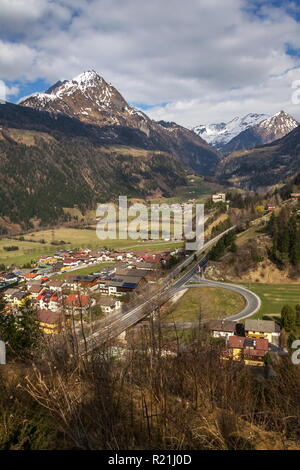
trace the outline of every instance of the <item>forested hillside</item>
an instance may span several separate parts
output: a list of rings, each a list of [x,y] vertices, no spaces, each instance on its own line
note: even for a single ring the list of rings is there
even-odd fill
[[[272,215],[267,230],[272,239],[271,257],[280,267],[284,267],[288,263],[300,269],[300,218],[298,215],[298,210],[300,210],[300,205],[298,202],[298,207],[293,211],[288,208],[283,208],[280,212],[278,216]]]
[[[134,197],[142,197],[152,194],[170,195],[176,186],[185,185],[185,171],[177,160],[164,152],[146,151],[138,157],[133,154],[124,156],[121,149],[109,149],[94,145],[84,138],[67,138],[61,134],[56,139],[37,133],[21,133],[5,129],[0,140],[0,217],[8,217],[12,223],[19,223],[25,229],[30,228],[33,218],[39,219],[42,225],[52,224],[65,219],[63,208],[78,205],[83,212],[87,209],[95,208],[97,203],[112,200],[123,194]]]

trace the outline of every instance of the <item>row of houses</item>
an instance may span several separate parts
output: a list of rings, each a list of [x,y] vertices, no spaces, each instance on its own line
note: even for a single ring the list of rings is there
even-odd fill
[[[148,269],[155,269],[157,265],[167,263],[170,257],[170,250],[160,251],[156,252],[142,251],[131,252],[125,251],[116,251],[112,252],[104,249],[100,250],[92,250],[86,249],[84,250],[69,250],[58,252],[53,255],[40,257],[38,264],[40,267],[45,269],[51,267],[54,272],[64,272],[76,267],[100,263],[113,262],[117,262],[144,263],[148,263]]]
[[[263,365],[265,357],[269,350],[270,344],[279,347],[280,331],[280,327],[276,322],[267,320],[256,320],[248,319],[244,324],[226,320],[215,320],[208,322],[207,326],[213,338],[220,338],[224,339],[226,345],[223,357],[225,359],[231,359],[235,361],[242,361],[248,365]]]
[[[250,319],[246,319],[244,324],[233,321],[225,320],[213,320],[208,323],[209,328],[213,337],[218,338],[224,338],[227,340],[232,336],[236,335],[241,336],[246,336],[254,338],[262,339],[266,339],[270,342],[278,346],[279,344],[280,330],[281,332],[280,326],[274,321],[257,319],[257,320]]]
[[[136,252],[118,251],[111,252],[105,249],[95,250],[64,250],[48,256],[42,256],[34,269],[24,269],[11,273],[4,273],[0,281],[4,283],[5,313],[10,314],[19,314],[19,311],[29,300],[36,309],[38,320],[42,330],[46,333],[57,333],[61,331],[66,317],[81,314],[86,318],[92,318],[91,312],[99,312],[98,306],[104,314],[109,314],[121,309],[122,299],[126,294],[131,294],[137,289],[146,287],[147,283],[157,278],[162,267],[167,264],[173,254],[170,250],[156,251],[141,250]],[[95,271],[100,268],[96,265],[110,261],[112,265],[90,275],[72,275],[70,271],[95,265]],[[64,279],[54,280],[53,276],[64,273]]]
[[[152,269],[142,269],[128,263],[119,263],[94,274],[81,276],[77,275],[65,275],[64,279],[58,280],[52,280],[50,276],[45,276],[37,270],[33,270],[24,275],[24,281],[20,286],[6,289],[4,296],[8,312],[15,313],[30,300],[37,310],[37,314],[42,330],[46,333],[56,333],[61,331],[63,315],[75,315],[79,314],[90,315],[92,307],[99,307],[104,314],[109,314],[121,309],[121,297],[132,292],[139,287],[146,286],[152,275]]]

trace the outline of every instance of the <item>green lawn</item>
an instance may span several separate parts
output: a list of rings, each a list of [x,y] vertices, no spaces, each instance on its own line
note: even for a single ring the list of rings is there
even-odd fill
[[[62,227],[54,231],[49,230],[40,231],[25,235],[25,239],[30,241],[21,241],[9,239],[4,239],[0,240],[0,264],[20,266],[38,259],[43,255],[53,254],[60,249],[80,248],[99,249],[105,247],[112,249],[126,249],[141,250],[145,249],[153,251],[167,249],[173,249],[182,246],[182,242],[167,242],[162,240],[150,241],[144,242],[140,240],[109,240],[101,241],[96,236],[96,230],[76,229]],[[3,247],[12,245],[20,247],[18,251],[6,252]],[[53,241],[58,242],[62,240],[68,244],[58,246],[49,244]],[[38,242],[45,239],[45,244]]]
[[[140,240],[108,240],[102,241],[97,238],[95,227],[95,211],[90,211],[84,217],[77,208],[73,209],[65,209],[65,211],[77,216],[79,221],[82,219],[91,224],[92,230],[63,227],[57,228],[53,230],[45,230],[33,232],[25,235],[25,239],[30,241],[19,241],[8,239],[4,239],[0,240],[0,264],[21,266],[22,265],[37,260],[40,256],[54,253],[61,248],[82,248],[99,249],[105,247],[112,249],[135,249],[133,250],[146,249],[153,250],[174,249],[183,245],[179,242],[169,242],[162,240],[144,242]],[[162,198],[150,200],[154,203],[177,203],[195,199],[199,202],[203,202],[208,196],[221,188],[218,185],[204,181],[200,176],[189,175],[190,182],[187,186],[176,189],[176,196],[171,198]],[[19,251],[9,252],[4,251],[3,246],[10,246],[15,245],[19,247]],[[50,245],[54,241],[58,243],[64,241],[67,245]],[[46,243],[39,243],[42,239]]]
[[[76,270],[72,271],[66,271],[66,272],[62,274],[58,274],[57,276],[53,276],[53,278],[51,279],[57,280],[61,280],[65,279],[65,276],[70,275],[86,276],[94,273],[102,271],[105,267],[111,266],[115,263],[111,262],[106,262],[108,263],[103,263],[92,266],[90,266]]]
[[[8,239],[0,239],[0,264],[5,264],[6,266],[15,265],[19,266],[30,262],[39,258],[40,256],[54,253],[58,248],[47,244],[38,243],[24,242],[16,240]],[[17,246],[20,250],[7,252],[3,248],[7,246]]]
[[[256,283],[244,283],[245,287],[254,292],[261,298],[262,304],[260,311],[254,315],[254,318],[261,318],[265,316],[265,315],[280,314],[283,305],[288,304],[294,306],[300,303],[300,285],[290,284],[284,285]]]
[[[198,203],[203,202],[207,197],[215,192],[220,190],[220,186],[214,183],[204,181],[202,177],[193,175],[188,177],[190,181],[187,186],[176,189],[176,196],[168,198],[155,198],[151,199],[151,203],[166,203],[171,204],[185,202],[191,199],[195,199]]]
[[[168,322],[183,322],[198,321],[200,312],[203,319],[223,318],[237,313],[243,309],[245,305],[244,298],[235,292],[220,288],[208,287],[201,287],[197,288],[191,288],[173,305],[170,313],[164,317],[163,321]]]

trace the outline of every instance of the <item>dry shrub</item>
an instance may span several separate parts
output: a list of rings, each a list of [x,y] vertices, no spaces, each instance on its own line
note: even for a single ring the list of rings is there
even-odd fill
[[[116,350],[107,346],[100,348],[87,358],[79,357],[76,353],[71,355],[62,347],[53,349],[54,345],[48,345],[43,357],[51,357],[51,361],[38,360],[21,387],[56,426],[58,434],[64,436],[67,448],[88,449],[252,449],[257,447],[263,432],[281,436],[280,446],[285,449],[291,440],[299,440],[300,408],[300,377],[299,368],[282,359],[274,367],[277,376],[266,380],[261,367],[259,373],[244,365],[220,359],[222,345],[210,342],[201,328],[195,331],[192,343],[184,346],[178,341],[168,342],[157,322],[150,321],[149,328],[140,329],[139,333],[131,336],[131,340],[118,356]]]

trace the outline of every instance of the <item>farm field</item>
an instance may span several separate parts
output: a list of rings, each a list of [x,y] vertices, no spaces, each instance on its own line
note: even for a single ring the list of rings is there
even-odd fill
[[[255,318],[262,318],[273,314],[276,315],[280,314],[282,307],[286,304],[293,306],[300,303],[300,285],[290,284],[283,285],[273,284],[249,283],[244,283],[243,285],[250,290],[257,294],[260,298],[262,302],[261,308],[259,312],[252,317]]]
[[[217,191],[220,191],[221,189],[220,185],[204,181],[202,177],[198,176],[188,176],[189,184],[184,187],[177,188],[175,197],[165,198],[154,198],[149,201],[152,203],[166,203],[170,204],[177,203],[186,202],[190,199],[195,199],[199,203],[203,203],[207,198],[210,195]]]
[[[60,249],[82,248],[97,249],[104,247],[112,249],[123,249],[127,248],[137,250],[148,249],[152,251],[166,249],[173,249],[182,246],[182,242],[167,242],[162,240],[150,241],[144,242],[140,240],[108,240],[102,241],[97,238],[95,230],[77,229],[62,227],[57,229],[40,231],[25,235],[25,240],[31,240],[34,242],[26,241],[22,241],[11,239],[4,239],[0,240],[0,264],[21,266],[32,261],[36,260],[43,255],[52,254]],[[13,246],[17,246],[20,250],[8,252],[4,250],[4,246]],[[50,245],[54,240],[57,245]],[[66,244],[59,244],[62,240]],[[40,243],[40,240],[44,240],[45,243]]]
[[[7,266],[14,265],[20,266],[30,262],[37,259],[42,255],[51,254],[57,251],[57,247],[51,245],[39,243],[33,243],[24,241],[20,241],[11,239],[2,239],[0,242],[0,264],[3,264]],[[19,248],[18,250],[14,251],[5,251],[4,247],[8,247],[9,246],[15,246]]]
[[[132,239],[121,240],[117,239],[113,240],[100,240],[97,238],[95,230],[82,229],[66,228],[62,227],[54,231],[54,240],[58,242],[62,240],[67,243],[66,247],[69,248],[76,248],[74,247],[83,248],[98,249],[103,247],[119,249],[128,248],[137,248],[144,249],[145,245],[149,249],[152,245],[154,246],[153,250],[160,249],[156,246],[171,247],[172,249],[175,245],[180,246],[182,242],[165,242],[161,240],[152,241],[130,240]],[[44,239],[48,243],[53,240],[53,230],[47,230],[45,231],[36,232],[26,236],[26,238],[31,238],[34,240]]]
[[[169,204],[186,202],[191,199],[195,199],[199,203],[204,202],[207,197],[218,191],[225,190],[218,184],[205,181],[202,176],[194,175],[190,175],[187,177],[189,182],[186,186],[175,188],[176,196],[170,197],[155,197],[147,199],[147,200],[139,198],[128,198],[128,204],[140,203],[144,204],[147,203],[162,204],[164,203]],[[92,225],[95,224],[96,218],[96,210],[89,210],[86,214],[82,214],[78,208],[65,208],[64,211],[72,216],[77,218],[78,222],[84,222]]]
[[[167,241],[168,235],[165,236],[166,240],[155,240],[151,241],[133,240],[110,240],[100,241],[96,236],[96,226],[95,211],[89,211],[84,217],[78,208],[68,209],[66,207],[65,212],[77,218],[79,224],[83,223],[88,224],[90,229],[84,228],[76,228],[62,227],[51,230],[44,230],[38,231],[24,235],[26,241],[22,241],[5,238],[0,240],[0,263],[9,266],[22,266],[32,261],[36,261],[40,256],[54,253],[60,249],[82,248],[97,249],[102,247],[106,247],[110,249],[132,249],[136,250],[147,249],[152,250],[173,249],[182,246],[182,242]],[[176,197],[168,198],[159,198],[146,201],[149,203],[155,203],[159,204],[166,203],[170,204],[184,202],[194,198],[198,203],[203,202],[211,194],[216,191],[221,189],[218,185],[204,181],[202,177],[189,175],[190,184],[177,190]],[[16,251],[8,252],[4,250],[4,246],[13,246],[20,248]],[[129,203],[138,202],[146,202],[141,200],[129,200]],[[171,220],[171,234],[174,229],[174,222]],[[55,241],[55,245],[51,244]]]
[[[166,316],[164,316],[163,321],[168,322],[194,322],[198,321],[200,312],[202,319],[214,319],[223,318],[237,313],[243,309],[245,305],[244,298],[237,293],[229,291],[226,289],[210,287],[200,287],[198,288],[190,288],[173,306],[170,313]]]

